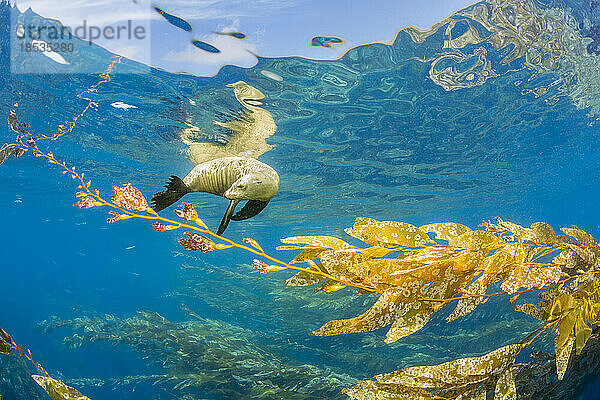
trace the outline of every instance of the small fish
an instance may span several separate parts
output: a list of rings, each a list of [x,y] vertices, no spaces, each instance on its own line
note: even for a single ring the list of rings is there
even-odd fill
[[[205,42],[197,40],[192,40],[192,44],[202,50],[212,53],[220,53],[220,50],[213,46]]]
[[[192,27],[188,22],[183,19],[176,16],[168,13],[158,7],[154,6],[154,10],[161,15],[171,24],[179,28],[188,32],[192,32]]]
[[[276,81],[283,81],[283,77],[273,72],[266,70],[261,70],[260,73],[264,76],[268,78],[272,79]]]
[[[336,44],[343,43],[343,39],[336,37],[332,37],[316,36],[311,39],[311,46],[319,46],[327,48],[333,48],[332,44]]]
[[[136,247],[135,245],[127,247],[126,246],[126,250],[130,250]]]
[[[242,39],[246,38],[246,35],[244,33],[238,32],[219,32],[213,31],[214,34],[222,35],[231,36],[237,39]]]
[[[117,102],[115,102],[111,103],[111,106],[115,108],[124,109],[126,110],[131,108],[136,109],[139,107],[132,105],[119,101]]]

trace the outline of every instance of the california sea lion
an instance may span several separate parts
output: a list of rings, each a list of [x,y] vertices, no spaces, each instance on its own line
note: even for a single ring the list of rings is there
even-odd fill
[[[230,220],[238,221],[250,218],[261,212],[266,206],[271,198],[277,194],[279,187],[279,176],[273,168],[253,158],[232,156],[219,158],[202,163],[193,168],[183,180],[176,176],[172,176],[164,191],[154,194],[151,199],[152,207],[155,211],[159,211],[171,205],[187,193],[196,192],[203,192],[215,194],[229,199],[230,203],[218,229],[217,234],[221,235],[225,230]],[[234,215],[232,215],[238,203],[243,200],[248,200],[242,209]]]

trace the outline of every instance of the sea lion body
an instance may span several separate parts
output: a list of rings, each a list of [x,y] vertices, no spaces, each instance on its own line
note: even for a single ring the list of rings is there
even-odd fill
[[[159,211],[171,205],[187,193],[196,192],[202,192],[214,194],[230,200],[230,204],[222,220],[217,235],[223,233],[230,220],[241,220],[250,218],[260,213],[277,193],[279,188],[279,176],[273,168],[255,159],[246,157],[232,156],[218,158],[199,164],[191,170],[183,180],[175,176],[172,176],[164,191],[154,194],[152,198],[153,210]],[[248,200],[246,204],[237,214],[232,215],[239,201]]]
[[[202,192],[209,193],[224,197],[230,200],[256,200],[267,201],[277,194],[279,186],[279,176],[273,168],[255,159],[244,157],[225,157],[198,164],[183,180],[190,192]]]

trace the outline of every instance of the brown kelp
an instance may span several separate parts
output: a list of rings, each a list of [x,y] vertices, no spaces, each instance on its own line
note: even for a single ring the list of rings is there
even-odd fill
[[[46,332],[65,327],[73,328],[77,333],[64,339],[65,345],[74,348],[102,341],[117,345],[131,346],[153,365],[165,370],[164,374],[118,378],[105,383],[118,386],[144,382],[167,387],[178,395],[217,394],[226,398],[246,398],[253,397],[267,399],[318,399],[343,398],[340,391],[344,386],[356,382],[353,378],[311,365],[295,365],[282,357],[256,345],[255,340],[257,333],[218,321],[202,318],[184,306],[184,311],[194,318],[190,322],[174,323],[154,312],[140,311],[134,317],[121,319],[111,315],[63,320],[55,317],[41,323],[40,327]],[[75,380],[79,384],[85,386],[85,381]]]

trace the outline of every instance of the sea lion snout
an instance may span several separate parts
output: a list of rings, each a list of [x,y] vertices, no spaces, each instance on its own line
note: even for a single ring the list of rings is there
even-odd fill
[[[233,183],[229,189],[224,193],[224,197],[231,200],[257,200],[268,201],[277,194],[279,187],[279,177],[275,171],[274,174],[268,174],[273,176],[269,176],[259,173],[246,174]]]

